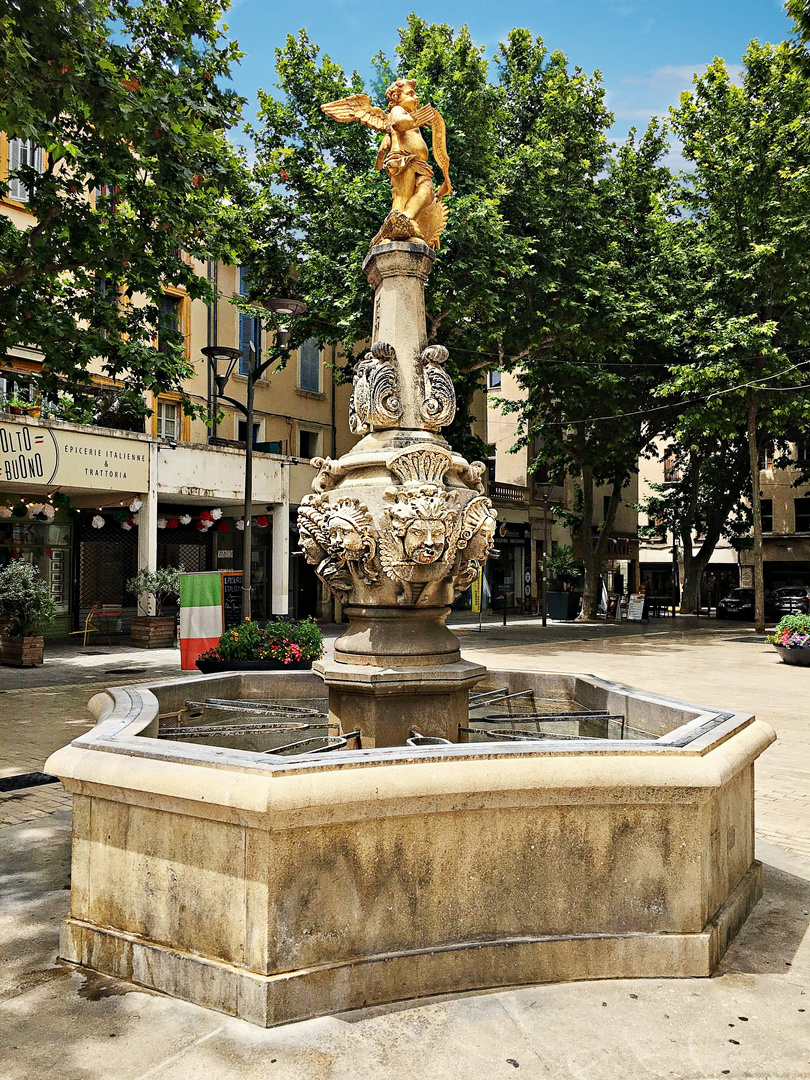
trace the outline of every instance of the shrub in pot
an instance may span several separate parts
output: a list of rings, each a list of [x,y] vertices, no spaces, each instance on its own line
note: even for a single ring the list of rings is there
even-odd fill
[[[323,656],[323,634],[312,617],[301,621],[280,619],[270,620],[263,629],[256,621],[248,620],[224,631],[216,647],[208,650],[198,657],[196,665],[204,673],[232,670],[309,670],[313,661]]]
[[[0,625],[0,662],[16,666],[34,666],[43,663],[44,640],[39,632],[55,620],[56,608],[46,584],[41,578],[37,567],[21,560],[14,560],[0,571],[0,617],[3,621]]]
[[[175,617],[163,617],[163,608],[169,597],[179,595],[180,578],[183,568],[166,567],[153,572],[143,568],[131,579],[126,583],[127,592],[139,598],[139,611],[144,613],[133,616],[131,628],[131,640],[134,647],[149,648],[170,648],[175,642]],[[156,607],[154,616],[143,611],[144,599],[148,602],[151,597]]]
[[[574,585],[580,580],[581,574],[575,562],[572,546],[561,545],[548,556],[546,564],[548,574],[554,579],[554,587],[547,592],[547,607],[549,617],[555,620],[571,621],[577,617],[582,593],[574,590]]]
[[[773,634],[766,637],[767,642],[774,646],[784,663],[794,666],[810,666],[810,615],[802,614],[785,615],[777,625]]]

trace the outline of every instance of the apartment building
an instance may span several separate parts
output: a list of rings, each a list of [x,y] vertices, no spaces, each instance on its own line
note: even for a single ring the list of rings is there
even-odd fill
[[[776,467],[774,449],[767,445],[760,453],[760,482],[763,538],[763,574],[766,591],[792,585],[810,585],[810,483],[800,481],[810,453],[810,441],[790,445],[790,456],[795,463],[784,467]],[[740,584],[753,587],[753,561],[751,550],[741,550],[739,558]]]
[[[35,562],[49,584],[59,611],[57,634],[78,628],[91,605],[107,604],[134,614],[134,598],[126,593],[125,582],[141,567],[182,566],[187,570],[242,569],[245,420],[240,412],[218,399],[202,347],[216,345],[242,348],[243,354],[227,386],[228,396],[246,401],[248,343],[253,342],[260,363],[273,343],[258,321],[242,314],[231,300],[246,291],[246,282],[239,267],[193,262],[195,272],[209,277],[220,299],[210,306],[178,289],[167,289],[163,302],[163,321],[180,329],[194,373],[179,393],[167,393],[146,401],[152,411],[145,421],[125,416],[116,406],[115,384],[97,373],[98,407],[81,423],[57,402],[42,402],[36,390],[41,357],[35,346],[13,349],[0,359],[0,566],[15,557]],[[293,352],[284,370],[271,367],[255,387],[251,576],[253,612],[260,619],[275,614],[331,616],[332,610],[312,569],[298,553],[295,511],[313,479],[312,457],[344,453],[353,440],[346,425],[349,388],[334,385],[331,353],[312,339]],[[25,188],[14,182],[0,210],[21,229],[32,225]],[[0,137],[0,171],[39,151],[29,143]],[[204,419],[184,414],[183,396],[202,407]]]
[[[499,524],[495,540],[499,558],[487,566],[493,610],[501,610],[505,596],[507,610],[537,610],[541,595],[543,553],[547,542],[549,555],[559,545],[571,545],[578,557],[576,544],[567,528],[554,517],[554,507],[569,509],[574,506],[575,488],[570,478],[553,486],[542,469],[531,471],[529,467],[541,451],[537,446],[525,446],[513,452],[519,433],[515,415],[502,413],[494,399],[517,400],[522,392],[513,374],[494,371],[488,374],[488,394],[485,407],[487,441],[490,447],[489,466],[489,494],[498,512]],[[626,593],[639,585],[637,518],[638,485],[634,477],[619,507],[606,561],[605,578],[607,589]],[[606,486],[595,492],[595,528],[604,521],[610,492]]]
[[[649,596],[670,600],[674,596],[679,597],[684,573],[680,538],[675,542],[671,532],[663,528],[656,535],[640,537],[639,542],[639,561],[641,581]],[[740,566],[738,552],[726,538],[720,538],[704,574],[704,589],[703,602],[714,604],[740,583]],[[679,478],[674,460],[663,444],[658,447],[658,457],[645,458],[639,461],[639,495],[641,504],[654,493],[653,484],[657,487],[676,483]],[[693,553],[697,555],[703,538],[697,535],[692,537]],[[644,526],[654,524],[642,514]]]

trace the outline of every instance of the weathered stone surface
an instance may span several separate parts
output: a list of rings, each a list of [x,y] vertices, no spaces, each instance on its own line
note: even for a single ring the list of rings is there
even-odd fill
[[[661,741],[466,745],[345,751],[312,759],[271,761],[259,754],[155,740],[154,717],[188,693],[189,680],[96,695],[97,728],[52,756],[45,766],[76,794],[72,903],[61,946],[63,958],[266,1025],[369,1004],[450,991],[563,979],[709,975],[760,894],[760,870],[753,856],[753,763],[774,736],[768,725],[741,714],[709,712],[583,676],[549,676],[548,694],[589,697],[592,708],[617,708],[650,730],[668,729]],[[423,679],[435,695],[450,686],[455,667],[379,670],[334,663],[326,677],[346,675],[338,693],[367,691],[366,705],[389,698],[380,723],[396,715],[397,695],[409,679]],[[272,697],[273,674],[211,679],[208,685],[238,697],[254,691]],[[543,675],[492,672],[494,680],[542,683]],[[316,675],[285,676],[303,694]]]

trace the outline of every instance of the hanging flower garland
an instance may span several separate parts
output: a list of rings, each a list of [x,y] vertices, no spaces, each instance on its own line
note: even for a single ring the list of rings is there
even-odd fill
[[[91,523],[92,527],[96,529],[102,529],[105,525],[105,519],[100,514],[96,514],[92,519]]]
[[[266,515],[259,515],[256,519],[256,523],[259,528],[266,528],[269,523],[269,517]]]
[[[68,507],[70,504],[70,499],[66,494],[60,491],[57,491],[52,495],[51,500],[55,507],[60,508]]]
[[[216,525],[216,530],[221,533],[229,533],[229,526],[227,522],[223,521],[219,521]]]
[[[163,529],[167,528],[167,519],[162,517],[158,519],[156,525],[157,529]]]
[[[241,532],[245,530],[245,522],[244,518],[239,518],[235,524],[236,529]]]
[[[12,515],[16,518],[21,519],[28,516],[28,507],[23,503],[18,503],[12,509]]]
[[[136,497],[130,504],[129,507],[130,512],[134,514],[140,510],[143,505],[143,501],[139,498]]]
[[[167,519],[166,526],[167,529],[174,529],[178,528],[179,524],[179,518],[175,517]]]
[[[0,519],[6,519],[12,517],[12,508],[6,505],[0,505]]]
[[[192,516],[186,513],[180,516],[179,519],[180,524],[185,526],[190,524],[192,520]]]

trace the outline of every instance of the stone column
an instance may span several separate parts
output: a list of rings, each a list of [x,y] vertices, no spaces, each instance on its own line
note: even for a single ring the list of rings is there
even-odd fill
[[[442,346],[427,346],[424,287],[437,255],[424,243],[399,241],[372,247],[362,267],[376,293],[371,350],[358,365],[350,408],[350,429],[364,437],[340,461],[320,460],[313,495],[305,497],[298,515],[302,546],[320,578],[342,602],[350,624],[336,641],[334,659],[315,664],[329,689],[330,714],[346,731],[360,728],[364,746],[403,744],[412,730],[457,741],[468,716],[468,692],[486,671],[482,666],[461,660],[458,639],[445,625],[452,601],[476,575],[494,534],[494,514],[480,484],[484,466],[473,467],[451,450],[439,431],[455,414],[455,393],[444,366],[448,353]]]
[[[271,597],[272,611],[273,615],[287,615],[289,610],[289,588],[290,576],[289,571],[290,555],[289,532],[290,502],[290,468],[281,466],[282,502],[274,506],[272,522],[272,593]]]
[[[157,568],[157,536],[159,452],[162,446],[156,442],[150,442],[149,447],[148,489],[142,496],[143,504],[138,514],[138,569],[146,569],[153,573]],[[138,614],[156,615],[155,599],[149,594],[145,593],[138,596]]]
[[[424,288],[437,254],[422,243],[393,242],[373,248],[363,263],[363,269],[375,293],[372,343],[388,342],[395,348],[400,392],[401,412],[397,421],[388,421],[378,417],[374,424],[374,430],[395,429],[424,429],[421,413],[423,397],[417,371],[418,359],[427,344],[425,312]]]

